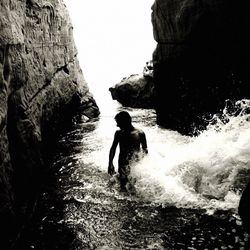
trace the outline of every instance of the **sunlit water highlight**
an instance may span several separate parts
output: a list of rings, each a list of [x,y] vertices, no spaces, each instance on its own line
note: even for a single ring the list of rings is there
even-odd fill
[[[250,126],[248,114],[241,114],[236,117],[232,117],[228,116],[229,122],[225,124],[218,122],[196,137],[189,137],[183,136],[176,132],[168,130],[158,127],[155,123],[155,114],[153,110],[130,109],[129,111],[133,118],[135,126],[142,128],[146,132],[149,149],[149,154],[138,164],[133,167],[132,174],[137,180],[135,185],[138,195],[147,202],[151,202],[166,206],[173,205],[177,207],[202,208],[209,210],[223,209],[224,210],[237,209],[240,196],[239,191],[241,181],[240,176],[241,171],[250,170]],[[96,169],[106,174],[109,148],[112,142],[113,136],[116,129],[114,120],[112,115],[108,116],[102,116],[94,131],[84,136],[82,140],[87,150],[78,156],[78,160],[82,161],[85,164],[94,164]]]
[[[63,200],[70,201],[65,211],[65,223],[71,228],[76,231],[80,249],[165,249],[162,235],[169,227],[175,230],[188,230],[180,228],[192,226],[190,230],[195,230],[202,246],[215,246],[222,243],[208,241],[212,234],[210,229],[203,229],[202,220],[208,221],[205,215],[212,216],[208,220],[213,226],[217,211],[224,211],[235,216],[237,223],[227,229],[220,225],[221,221],[217,222],[218,229],[223,230],[224,237],[230,237],[224,241],[232,240],[231,244],[236,244],[231,232],[237,225],[241,226],[237,212],[240,195],[249,178],[250,162],[250,134],[249,115],[246,111],[250,106],[248,100],[243,100],[237,104],[242,107],[236,116],[232,116],[225,108],[222,120],[215,116],[208,129],[193,137],[184,136],[175,131],[167,130],[156,125],[156,116],[154,110],[149,110],[124,108],[115,102],[110,109],[105,109],[98,120],[80,124],[75,124],[74,130],[66,135],[61,141],[67,151],[60,156],[55,164],[61,166],[58,176],[65,194]],[[135,126],[143,129],[147,137],[149,153],[140,163],[134,165],[131,174],[135,180],[136,195],[119,193],[119,183],[115,177],[111,177],[107,174],[108,154],[116,127],[114,116],[116,112],[126,109],[131,115]],[[177,244],[173,235],[171,235],[173,242],[166,244]],[[236,220],[231,218],[227,220],[229,224]],[[117,160],[118,150],[114,162],[117,168]],[[178,244],[194,244],[178,241]],[[171,207],[182,210],[171,211]],[[245,244],[242,238],[241,244]]]

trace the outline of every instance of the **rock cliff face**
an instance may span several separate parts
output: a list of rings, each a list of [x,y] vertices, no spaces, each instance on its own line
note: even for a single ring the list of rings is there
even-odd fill
[[[42,174],[44,170],[44,160],[48,151],[50,143],[56,133],[62,127],[62,123],[72,116],[77,107],[80,107],[82,112],[90,118],[98,115],[99,111],[83,77],[77,58],[77,54],[72,35],[72,28],[66,8],[62,0],[1,0],[0,5],[0,96],[0,216],[2,232],[10,233],[5,226],[11,225],[13,216],[18,213],[25,214],[30,212],[27,204],[35,198],[38,186],[42,181]]]
[[[192,133],[192,126],[206,125],[202,117],[220,111],[223,107],[226,99],[236,100],[244,98],[250,98],[249,88],[250,74],[250,51],[249,47],[250,39],[250,29],[248,28],[250,20],[249,14],[250,8],[250,2],[244,1],[239,2],[232,0],[203,0],[199,1],[189,0],[156,0],[152,8],[152,20],[154,33],[154,37],[158,44],[153,56],[156,93],[156,107],[158,123],[166,127],[177,130],[185,134]]]

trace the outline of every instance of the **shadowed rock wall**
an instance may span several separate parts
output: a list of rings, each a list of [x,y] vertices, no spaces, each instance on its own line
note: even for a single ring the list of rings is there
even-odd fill
[[[250,70],[250,51],[249,47],[250,39],[250,31],[249,27],[250,17],[250,1],[224,0],[203,0],[199,1],[189,0],[156,0],[152,8],[152,20],[154,33],[154,37],[158,44],[153,56],[156,94],[156,102],[157,119],[159,124],[171,129],[175,129],[185,134],[192,133],[193,127],[201,128],[207,124],[203,121],[203,116],[209,117],[210,115],[220,111],[224,107],[225,99],[235,100],[246,98],[250,98],[249,88]]]
[[[0,5],[0,108],[0,209],[1,231],[6,233],[3,237],[15,234],[13,225],[17,222],[12,220],[13,216],[18,214],[25,215],[30,214],[32,209],[27,204],[34,201],[43,176],[45,166],[44,161],[49,151],[49,146],[63,127],[63,122],[71,118],[78,107],[89,118],[97,116],[99,111],[85,81],[78,63],[77,54],[72,35],[72,28],[66,8],[62,0],[1,0]]]

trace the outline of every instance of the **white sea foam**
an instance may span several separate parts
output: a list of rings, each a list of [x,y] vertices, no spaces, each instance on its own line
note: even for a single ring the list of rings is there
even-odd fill
[[[247,178],[246,174],[240,175],[242,171],[250,170],[250,116],[246,111],[250,106],[248,100],[243,100],[235,104],[235,112],[229,111],[226,107],[221,116],[214,116],[208,128],[195,137],[184,136],[174,131],[163,129],[157,126],[154,121],[155,117],[154,111],[137,109],[129,109],[134,125],[143,129],[147,137],[149,154],[136,165],[132,169],[131,175],[136,178],[136,189],[139,196],[147,202],[157,203],[166,206],[172,205],[177,207],[200,208],[204,208],[211,212],[217,209],[222,209],[227,210],[231,209],[236,210],[240,199],[240,192],[239,188],[243,178]],[[91,134],[87,134],[87,138],[83,138],[83,144],[88,144],[88,154],[81,155],[82,161],[86,164],[94,164],[96,168],[103,172],[107,172],[109,150],[112,142],[114,132],[117,128],[113,118],[115,111],[108,116],[102,117],[96,129]],[[116,156],[114,163],[117,171],[117,157],[119,153],[119,149],[117,149]]]
[[[248,99],[237,103],[236,104],[237,109],[232,116],[226,107],[223,113],[223,118],[214,117],[213,122],[199,136],[192,138],[184,137],[171,131],[155,129],[147,134],[154,137],[149,145],[150,149],[149,155],[134,167],[132,174],[137,180],[136,186],[137,190],[144,199],[165,205],[173,205],[177,207],[181,207],[204,208],[212,210],[221,209],[237,209],[240,196],[237,190],[237,185],[241,180],[237,179],[240,171],[250,169],[250,118],[246,111],[250,107]]]

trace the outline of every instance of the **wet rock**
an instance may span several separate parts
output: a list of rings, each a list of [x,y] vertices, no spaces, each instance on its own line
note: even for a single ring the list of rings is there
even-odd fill
[[[79,108],[86,111],[86,116],[90,118],[98,115],[99,111],[85,81],[78,62],[77,53],[72,34],[73,29],[65,6],[62,1],[29,0],[25,1],[3,0],[0,4],[1,13],[0,18],[1,33],[0,40],[0,188],[0,218],[5,218],[13,217],[13,214],[20,214],[19,218],[32,213],[32,203],[36,198],[39,187],[43,181],[43,176],[46,165],[45,159],[53,148],[51,143],[62,130],[66,121],[70,121],[72,117]],[[10,233],[1,219],[1,226],[9,237]],[[11,233],[15,230],[11,228]]]
[[[250,212],[249,214],[250,208],[250,181],[244,190],[241,197],[238,210],[240,216],[242,220],[243,225],[249,234],[250,232]]]
[[[202,116],[209,116],[220,111],[223,107],[226,99],[238,100],[245,98],[250,98],[249,86],[250,75],[249,71],[250,61],[249,43],[250,41],[250,30],[248,29],[250,4],[248,1],[243,1],[240,5],[235,1],[204,0],[202,1],[185,0],[174,1],[156,0],[152,8],[152,20],[154,33],[154,37],[157,42],[157,46],[153,54],[156,100],[157,122],[163,126],[187,134],[192,133],[194,126],[204,130],[206,123]]]
[[[121,82],[117,84],[113,87],[109,88],[109,90],[113,99],[118,101],[119,102],[123,105],[128,107],[147,108],[153,108],[155,103],[154,96],[154,82],[152,77],[148,76],[143,76],[141,75],[135,74],[128,77],[123,78]]]

